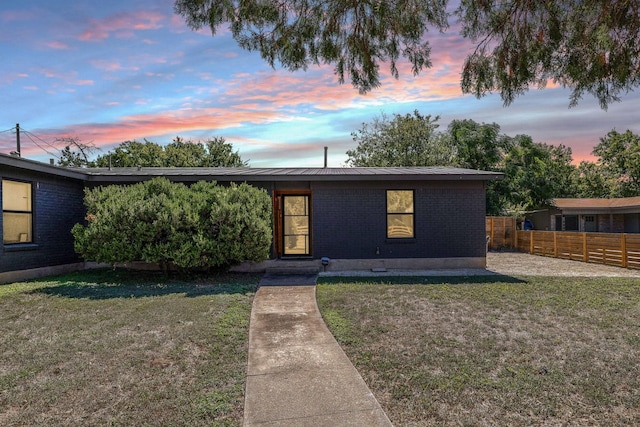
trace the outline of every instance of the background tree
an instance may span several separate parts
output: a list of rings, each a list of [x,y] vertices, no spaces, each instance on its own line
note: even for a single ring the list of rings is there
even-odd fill
[[[63,138],[56,138],[54,142],[65,144],[57,163],[59,166],[72,167],[91,167],[94,163],[88,159],[98,148],[91,142],[86,144],[81,142],[80,137],[65,137]]]
[[[622,196],[622,181],[610,169],[605,167],[600,163],[582,161],[576,169],[576,192],[575,197],[586,198],[610,198]]]
[[[110,164],[114,167],[135,167],[139,166],[150,167],[160,167],[165,165],[165,154],[162,146],[145,139],[143,143],[136,141],[126,141],[122,143],[110,153],[98,157],[95,162],[96,167],[106,167]]]
[[[475,48],[467,57],[462,68],[462,91],[480,96],[493,91],[499,91],[506,105],[533,86],[543,87],[550,81],[572,89],[570,101],[573,106],[586,91],[596,97],[604,109],[610,102],[619,100],[619,95],[640,86],[640,3],[635,1],[595,0],[460,0],[454,14],[462,35],[475,43]],[[174,10],[183,17],[193,30],[208,26],[214,35],[220,26],[227,24],[239,46],[250,51],[257,51],[272,67],[277,62],[289,70],[306,70],[309,65],[333,64],[340,83],[347,77],[363,93],[380,85],[379,72],[380,63],[389,63],[393,76],[398,77],[397,60],[401,57],[410,62],[414,75],[431,66],[429,42],[426,35],[429,29],[443,31],[448,27],[448,0],[408,0],[388,1],[310,0],[285,2],[278,0],[176,0]]]
[[[461,167],[480,170],[493,171],[498,168],[504,156],[504,153],[509,150],[510,139],[504,135],[500,134],[500,127],[497,123],[487,124],[480,124],[472,120],[467,119],[465,120],[453,120],[448,127],[448,133],[450,142],[456,150],[456,164]]]
[[[215,137],[204,142],[207,153],[205,166],[210,167],[243,167],[248,166],[248,161],[243,160],[237,151],[233,151],[233,146],[225,141],[225,139],[221,137]]]
[[[500,133],[500,126],[496,123],[480,124],[472,120],[453,120],[445,132],[438,132],[437,117],[425,116],[414,110],[414,114],[375,117],[370,123],[363,123],[361,129],[353,133],[353,138],[358,144],[355,149],[347,151],[347,164],[351,166],[383,167],[420,166],[456,166],[474,169],[503,172],[505,176],[503,180],[488,182],[487,187],[487,213],[493,215],[519,215],[529,210],[542,208],[548,204],[553,197],[574,197],[577,193],[577,169],[572,163],[572,150],[562,145],[556,146],[534,142],[530,136],[520,135],[513,137]]]
[[[444,135],[437,131],[439,117],[423,116],[417,110],[410,114],[402,115],[394,114],[392,119],[383,113],[380,117],[375,117],[371,123],[363,123],[361,129],[352,133],[353,140],[358,144],[355,149],[347,151],[347,164],[351,166],[364,167],[415,166],[439,166],[452,164],[455,157],[455,151]]]
[[[525,135],[515,136],[512,147],[505,157],[502,170],[505,175],[504,180],[499,183],[496,189],[500,194],[499,201],[503,204],[496,206],[489,206],[489,212],[507,214],[536,209],[549,205],[552,198],[563,197],[572,197],[576,194],[575,173],[575,167],[572,163],[572,153],[570,148],[562,145],[556,146],[533,142],[531,137]]]
[[[95,162],[96,167],[107,167],[111,158],[111,166],[116,167],[238,167],[247,166],[247,162],[243,161],[238,152],[233,150],[232,144],[226,142],[224,138],[216,137],[204,142],[196,142],[186,141],[180,137],[176,137],[173,142],[164,147],[158,144],[145,139],[143,143],[135,141],[126,141],[114,149],[112,153],[98,157]]]
[[[172,142],[164,147],[164,162],[163,166],[170,167],[198,167],[203,165],[206,161],[207,152],[205,146],[201,143],[194,143],[184,140],[180,137],[175,137]]]
[[[619,184],[619,193],[622,197],[635,196],[640,195],[640,137],[629,130],[623,133],[613,130],[604,137],[600,139],[600,143],[594,148],[593,154],[599,156],[600,169],[607,175],[616,177]]]

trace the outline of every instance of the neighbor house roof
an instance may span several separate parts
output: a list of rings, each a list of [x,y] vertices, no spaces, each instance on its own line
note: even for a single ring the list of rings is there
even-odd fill
[[[31,160],[0,154],[0,165],[41,172],[93,182],[128,182],[163,176],[192,181],[201,179],[223,181],[282,181],[301,180],[308,181],[413,180],[489,180],[502,179],[503,173],[448,167],[396,167],[374,168],[253,168],[249,167],[233,168],[163,168],[145,167],[123,168],[71,168],[56,166]]]
[[[625,198],[612,198],[608,199],[596,198],[557,198],[552,200],[552,205],[556,207],[565,213],[583,214],[594,213],[625,213],[640,212],[640,197],[629,197]]]

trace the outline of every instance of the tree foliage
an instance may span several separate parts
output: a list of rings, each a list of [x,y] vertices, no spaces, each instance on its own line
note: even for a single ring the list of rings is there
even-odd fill
[[[271,200],[266,191],[243,184],[224,187],[208,182],[201,181],[189,187],[179,183],[172,183],[164,178],[156,178],[150,181],[128,186],[114,185],[85,190],[85,203],[87,210],[86,225],[78,224],[72,228],[76,251],[87,260],[113,264],[140,261],[157,263],[166,268],[171,264],[183,269],[207,269],[227,266],[244,261],[260,261],[268,258],[271,242]]]
[[[164,147],[160,145],[145,139],[143,143],[135,141],[128,141],[124,142],[114,149],[111,153],[98,157],[92,165],[99,167],[106,167],[110,165],[114,167],[238,167],[247,166],[247,162],[243,161],[231,144],[226,142],[224,138],[216,137],[204,142],[196,142],[186,141],[180,137],[176,137],[172,142]]]
[[[640,84],[640,3],[636,1],[596,0],[488,0],[484,1],[462,0],[457,12],[462,22],[462,35],[477,42],[475,51],[467,57],[463,67],[462,90],[480,96],[492,91],[499,91],[506,105],[533,86],[545,87],[549,81],[572,89],[569,105],[575,105],[586,91],[598,99],[602,108],[606,109],[609,103],[620,100],[620,94],[632,90]]]
[[[612,170],[604,166],[599,162],[594,162],[582,161],[578,166],[576,172],[576,192],[575,197],[584,198],[605,198],[622,197],[622,181],[615,174]]]
[[[640,136],[628,130],[622,134],[613,129],[605,137],[601,138],[600,143],[594,148],[593,153],[599,157],[600,170],[603,172],[603,176],[613,176],[617,178],[618,190],[620,195],[624,197],[629,196],[636,196],[640,195]]]
[[[359,1],[337,0],[176,0],[174,8],[194,30],[208,26],[214,35],[226,23],[240,47],[259,53],[273,67],[277,62],[289,70],[306,70],[309,65],[332,64],[341,83],[347,78],[363,93],[380,85],[379,69],[381,63],[388,63],[393,76],[398,77],[397,62],[401,57],[409,61],[414,75],[431,66],[429,42],[426,35],[429,30],[445,31],[450,17],[455,17],[462,36],[473,41],[476,49],[468,55],[462,68],[462,89],[479,97],[493,91],[499,91],[506,105],[533,86],[543,87],[551,82],[573,89],[569,103],[573,106],[586,91],[596,97],[603,108],[640,84],[640,3],[635,1],[599,0],[461,0],[455,12],[448,13],[449,0],[367,0]]]
[[[508,213],[513,211],[538,209],[550,205],[551,199],[562,197],[573,197],[575,193],[575,167],[572,163],[572,152],[570,148],[562,145],[556,146],[533,142],[530,136],[522,135],[515,137],[510,150],[504,155],[502,171],[506,174],[504,180],[495,187],[502,195],[501,204],[488,207],[495,213]]]
[[[347,151],[347,164],[351,166],[384,167],[425,166],[447,166],[504,172],[504,179],[487,183],[487,213],[497,215],[518,213],[547,206],[552,198],[563,197],[574,197],[577,192],[577,169],[573,164],[571,149],[562,145],[556,146],[534,142],[528,135],[509,136],[501,133],[499,124],[478,123],[472,120],[453,120],[445,131],[438,131],[437,117],[425,116],[414,110],[414,114],[375,117],[370,123],[364,123],[359,131],[352,133],[357,148]]]
[[[467,119],[465,120],[453,120],[448,127],[448,137],[449,143],[456,149],[456,166],[473,169],[490,171],[496,169],[499,165],[504,152],[508,150],[511,139],[500,133],[500,127],[497,123],[486,124],[484,123],[480,124],[472,120]]]
[[[89,158],[98,148],[92,143],[82,143],[80,137],[66,137],[62,138],[56,138],[55,142],[66,144],[62,150],[57,163],[59,166],[70,167],[88,167],[92,165],[92,163]]]
[[[174,8],[175,12],[183,16],[189,26],[194,29],[209,27],[214,35],[223,24],[228,24],[234,38],[243,49],[260,52],[262,58],[272,66],[277,62],[289,70],[306,70],[309,65],[332,64],[340,82],[344,82],[346,75],[361,92],[366,92],[380,85],[379,62],[388,63],[392,74],[398,77],[397,60],[401,55],[411,63],[413,73],[417,74],[425,67],[430,67],[430,45],[423,37],[429,26],[442,31],[447,25],[446,0],[353,1],[339,0],[305,0],[291,1],[269,0],[252,1],[238,0],[176,0]]]
[[[375,117],[371,123],[363,123],[361,129],[352,133],[353,140],[358,144],[355,149],[347,151],[347,164],[351,166],[364,167],[421,166],[436,166],[450,164],[454,158],[454,152],[452,147],[438,130],[438,117],[423,116],[417,110],[410,114],[403,115],[394,114],[392,119],[384,113],[379,117]]]

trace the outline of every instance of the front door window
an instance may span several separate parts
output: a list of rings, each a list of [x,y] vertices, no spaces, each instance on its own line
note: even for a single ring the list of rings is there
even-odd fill
[[[309,199],[309,195],[285,195],[283,198],[283,251],[284,255],[310,255],[310,236],[309,227],[310,229]]]

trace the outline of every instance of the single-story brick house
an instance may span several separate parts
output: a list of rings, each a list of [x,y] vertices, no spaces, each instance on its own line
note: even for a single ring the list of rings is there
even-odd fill
[[[105,168],[90,169],[67,168],[0,154],[0,171],[3,215],[0,224],[3,240],[0,256],[0,282],[3,274],[19,271],[46,274],[54,267],[82,268],[84,262],[73,252],[72,225],[84,221],[83,193],[85,188],[115,184],[130,184],[160,176],[176,182],[191,183],[203,180],[221,183],[244,182],[264,189],[272,196],[274,205],[272,263],[287,260],[313,260],[319,265],[322,258],[330,258],[328,269],[409,268],[440,268],[485,267],[486,255],[485,224],[485,190],[487,181],[502,178],[500,173],[443,167],[369,168]]]

